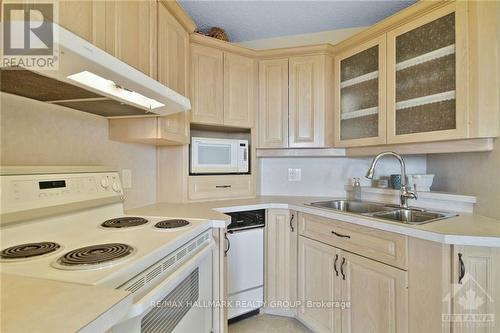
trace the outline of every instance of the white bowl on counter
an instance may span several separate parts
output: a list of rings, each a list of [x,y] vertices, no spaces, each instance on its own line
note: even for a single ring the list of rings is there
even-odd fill
[[[425,192],[430,191],[430,187],[432,186],[434,177],[436,175],[432,174],[409,174],[411,175],[407,175],[408,183],[408,185],[413,189],[414,187],[418,191],[423,191]]]

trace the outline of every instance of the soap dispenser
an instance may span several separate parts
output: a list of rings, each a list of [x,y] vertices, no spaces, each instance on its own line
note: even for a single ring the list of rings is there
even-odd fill
[[[357,201],[361,201],[361,191],[360,178],[354,178],[353,191],[353,200]]]

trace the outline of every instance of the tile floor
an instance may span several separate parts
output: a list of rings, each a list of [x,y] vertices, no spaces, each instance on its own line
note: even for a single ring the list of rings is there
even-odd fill
[[[229,325],[229,333],[309,333],[312,331],[309,330],[296,319],[278,316],[264,314],[260,314]]]

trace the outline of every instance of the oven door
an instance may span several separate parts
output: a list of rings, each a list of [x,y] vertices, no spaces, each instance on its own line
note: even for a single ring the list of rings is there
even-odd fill
[[[134,303],[126,318],[111,329],[112,333],[127,333],[131,332],[154,333],[166,332],[179,333],[190,333],[194,332],[207,333],[211,332],[213,327],[212,316],[213,285],[212,276],[212,257],[214,244],[212,240],[211,243],[183,264],[154,288]]]
[[[221,139],[211,138],[201,138],[193,137],[191,144],[191,173],[196,174],[232,173],[239,173],[238,160],[239,147],[238,140]]]

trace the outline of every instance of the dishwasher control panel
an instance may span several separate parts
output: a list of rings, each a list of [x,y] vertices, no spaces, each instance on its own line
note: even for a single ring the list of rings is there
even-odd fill
[[[248,229],[250,228],[265,227],[265,209],[260,209],[262,210],[244,211],[240,212],[226,213],[231,216],[231,222],[229,226],[228,225],[228,230]]]

